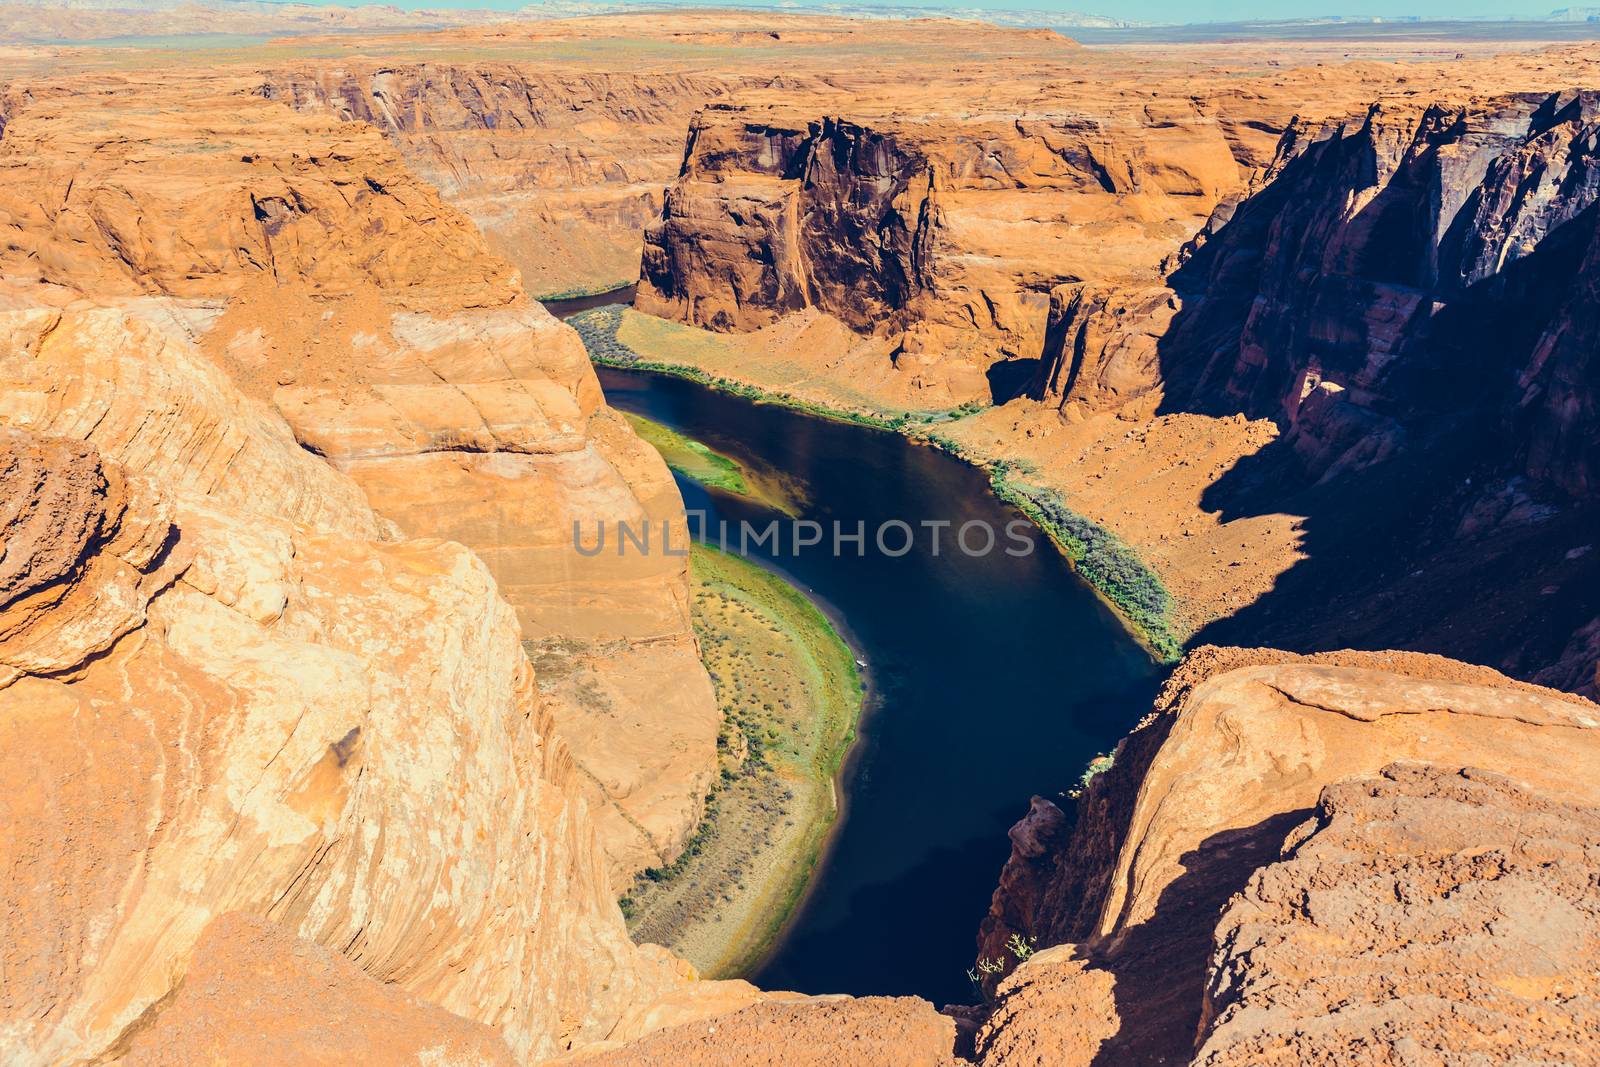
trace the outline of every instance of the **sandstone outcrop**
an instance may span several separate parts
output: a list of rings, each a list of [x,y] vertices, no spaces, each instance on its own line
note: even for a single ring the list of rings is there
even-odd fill
[[[1562,423],[1548,423],[1550,406],[1582,412],[1586,398],[1553,388],[1552,376],[1576,386],[1587,378],[1582,366],[1549,366],[1550,334],[1589,317],[1569,305],[1587,289],[1578,268],[1593,240],[1586,213],[1600,188],[1594,165],[1595,105],[1590,93],[1568,93],[1460,101],[1385,101],[1338,123],[1293,123],[1251,194],[1226,206],[1180,256],[1165,299],[1147,290],[1086,301],[1075,291],[1053,310],[1061,347],[1047,353],[1043,395],[1089,410],[1116,408],[1150,390],[1181,410],[1234,410],[1277,418],[1291,429],[1289,440],[1313,479],[1378,462],[1403,444],[1407,426],[1444,411],[1521,410],[1538,442],[1507,439],[1508,452],[1537,455],[1531,473],[1579,490],[1589,479],[1581,447],[1562,443]],[[1570,452],[1579,470],[1543,469]],[[1484,375],[1504,384],[1502,393],[1474,388]]]
[[[696,825],[714,770],[718,714],[689,629],[686,559],[665,553],[586,559],[573,550],[573,524],[670,525],[680,548],[687,540],[675,487],[662,461],[606,408],[578,337],[526,298],[514,268],[491,255],[470,221],[441,202],[372,128],[261,100],[248,78],[220,87],[208,80],[156,82],[110,76],[46,85],[13,113],[0,144],[7,250],[0,255],[19,302],[115,301],[199,344],[225,376],[268,409],[236,399],[206,431],[186,424],[184,409],[167,413],[180,432],[251,438],[234,424],[261,425],[267,409],[286,419],[295,440],[327,462],[304,461],[292,475],[224,454],[188,477],[209,477],[232,493],[258,492],[261,481],[305,482],[306,507],[326,507],[332,466],[349,475],[332,495],[369,501],[380,516],[368,526],[461,541],[484,559],[531,640],[555,637],[617,645],[597,669],[616,678],[604,709],[553,698],[590,773],[585,775],[619,878],[674,857]],[[128,420],[146,420],[142,405],[165,364],[134,360],[100,369],[118,384],[104,390]],[[20,365],[39,404],[49,407],[49,358]],[[667,715],[651,706],[649,679],[672,678],[679,697]],[[73,368],[112,339],[53,345]],[[614,752],[660,751],[654,762],[616,770]],[[183,375],[209,385],[166,383],[159,388],[216,391],[217,373]],[[153,420],[139,428],[150,449],[169,446]]]
[[[1026,120],[946,121],[877,114],[814,117],[785,108],[712,108],[702,111],[691,128],[683,170],[667,194],[660,219],[647,230],[638,306],[643,310],[722,330],[750,330],[802,309],[817,308],[861,332],[884,337],[886,354],[905,375],[918,407],[946,407],[991,394],[986,373],[998,360],[1034,358],[1041,347],[1049,289],[1081,274],[1092,257],[1103,271],[1159,255],[1239,182],[1239,168],[1218,125],[1194,112],[1138,117],[1132,130],[1072,115],[1030,115]]]
[[[1596,810],[1600,794],[1583,770],[1600,758],[1600,706],[1438,658],[1403,654],[1342,653],[1303,658],[1265,651],[1202,649],[1175,673],[1154,713],[1119,746],[1112,769],[1096,777],[1075,805],[1070,827],[1040,801],[1012,837],[1017,842],[980,937],[980,957],[1016,962],[1006,943],[1016,934],[1042,948],[999,985],[996,1011],[977,1039],[986,1063],[1040,1062],[1087,1063],[1098,1054],[1138,1063],[1187,1061],[1204,1026],[1219,1018],[1218,997],[1262,988],[1265,955],[1248,952],[1231,931],[1253,914],[1236,900],[1229,920],[1222,918],[1231,896],[1270,884],[1286,900],[1326,882],[1299,867],[1270,867],[1291,832],[1291,853],[1310,833],[1295,830],[1322,801],[1321,821],[1359,786],[1324,788],[1373,775],[1397,760],[1427,761],[1442,772],[1384,772],[1421,796],[1452,797],[1449,775],[1464,766],[1514,778],[1541,798],[1523,806]],[[1561,956],[1547,982],[1517,987],[1517,1003],[1502,1007],[1518,1040],[1533,1043],[1569,984],[1586,980]],[[1466,815],[1430,820],[1419,801],[1415,832],[1443,854],[1473,850],[1460,834]],[[1406,868],[1406,842],[1390,839],[1370,865],[1375,878]],[[1492,937],[1483,952],[1516,958],[1524,935],[1514,923]],[[1471,954],[1442,949],[1429,966],[1473,972]],[[1262,1017],[1235,1006],[1226,1015],[1242,1033]],[[1212,931],[1220,929],[1224,951],[1212,962]],[[1581,833],[1565,854],[1580,855],[1589,847]],[[1586,891],[1576,884],[1551,892],[1581,898]],[[1324,840],[1336,853],[1342,829]],[[1223,1036],[1216,1048],[1247,1039]],[[1411,994],[1425,999],[1421,977]],[[1383,998],[1376,984],[1364,996]],[[1491,783],[1489,792],[1517,791]]]
[[[907,997],[822,997],[799,1000],[777,999],[714,1018],[661,1031],[622,1050],[577,1058],[574,1062],[589,1067],[647,1067],[668,1063],[685,1067],[721,1067],[732,1064],[761,1067],[954,1067],[955,1023],[924,1001]]]
[[[686,986],[686,966],[628,941],[585,797],[611,803],[556,733],[561,709],[542,699],[522,644],[526,627],[589,625],[628,644],[642,634],[656,678],[682,677],[678,720],[652,721],[643,702],[585,739],[599,749],[654,731],[676,758],[646,782],[661,852],[692,829],[714,758],[715,707],[688,633],[682,566],[577,575],[555,563],[553,520],[665,512],[674,501],[665,467],[605,408],[577,340],[523,295],[514,269],[488,255],[475,229],[407,171],[373,129],[295,113],[224,80],[111,76],[46,83],[10,96],[1,146],[5,288],[0,294],[0,475],[5,482],[0,580],[0,702],[5,790],[0,1058],[21,1064],[127,1057],[142,1063],[237,1052],[251,1025],[279,1025],[286,1059],[340,1058],[367,1033],[399,1061],[526,1062],[631,1031],[624,1022],[671,992],[679,1020],[750,993]],[[243,969],[328,985],[338,1010],[316,1019],[294,990],[210,992]],[[505,533],[449,495],[507,499]],[[515,590],[516,608],[501,597],[494,570]],[[478,542],[494,564],[442,535]]]
[[[149,1025],[131,1036],[119,1062],[130,1067],[179,1066],[200,1062],[221,1062],[239,1066],[287,1064],[328,1067],[352,1063],[436,1063],[443,1067],[512,1067],[516,1062],[494,1029],[450,1014],[417,997],[374,980],[346,958],[307,940],[293,938],[281,926],[256,916],[232,912],[215,918],[202,932],[181,984]]]
[[[477,223],[494,251],[519,269],[530,291],[543,295],[624,284],[637,275],[642,227],[659,211],[662,187],[675,172],[682,155],[683,131],[694,109],[770,80],[736,70],[716,72],[552,70],[546,65],[507,63],[379,62],[355,57],[345,62],[299,66],[263,72],[258,93],[301,110],[372,124],[396,144],[410,167]]]
[[[37,556],[3,610],[4,711],[5,829],[6,1060],[41,1064],[104,1054],[135,1034],[171,993],[202,930],[216,914],[248,910],[355,961],[370,976],[497,1029],[519,1055],[553,1050],[609,1026],[625,1003],[673,980],[670,967],[640,964],[622,932],[564,750],[536,699],[515,620],[482,564],[459,546],[433,540],[382,544],[292,523],[273,512],[270,493],[226,512],[183,484],[178,453],[133,473],[84,443],[11,431],[6,499],[21,502],[5,533],[26,547],[44,522],[88,532],[71,558]],[[26,474],[40,456],[50,477]],[[559,987],[534,976],[563,974]]]
[[[1561,802],[1505,777],[1478,770],[1397,765],[1374,777],[1326,787],[1313,814],[1286,840],[1283,859],[1258,871],[1222,916],[1209,975],[1203,1040],[1194,1060],[1199,1064],[1342,1064],[1358,1059],[1403,1063],[1406,1059],[1582,1062],[1592,1056],[1600,1021],[1592,962],[1600,948],[1600,897],[1593,886],[1593,858],[1600,853],[1600,807]]]
[[[1043,367],[1034,392],[1075,422],[1109,411],[1128,421],[1179,412],[1273,420],[1283,431],[1276,443],[1213,484],[1211,501],[1241,520],[1273,512],[1306,515],[1310,558],[1249,621],[1214,633],[1230,640],[1266,631],[1288,644],[1333,640],[1441,649],[1531,676],[1561,658],[1594,616],[1592,559],[1583,532],[1593,517],[1596,458],[1588,426],[1595,406],[1593,352],[1597,111],[1592,92],[1386,99],[1340,121],[1291,123],[1273,160],[1242,198],[1228,201],[1178,257],[1163,287],[1064,287],[1055,293]],[[1447,589],[1475,588],[1481,574],[1506,573],[1511,558],[1540,561],[1522,590],[1499,581],[1494,608],[1470,598],[1439,615],[1415,610]],[[1378,543],[1395,556],[1392,564],[1349,585],[1348,560],[1369,559]],[[1331,607],[1295,624],[1290,606],[1326,597]],[[1377,600],[1411,606],[1352,617],[1352,606]],[[1522,634],[1522,647],[1506,647],[1506,632]]]

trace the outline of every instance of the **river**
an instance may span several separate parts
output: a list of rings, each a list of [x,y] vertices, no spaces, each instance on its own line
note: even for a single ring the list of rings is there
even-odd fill
[[[596,367],[612,406],[647,416],[760,471],[783,476],[804,504],[800,511],[828,531],[822,544],[793,554],[792,539],[750,548],[833,613],[868,664],[869,694],[861,735],[843,775],[843,814],[809,892],[769,959],[748,977],[764,987],[813,993],[916,994],[940,1003],[972,1001],[966,970],[973,963],[975,933],[1009,848],[1006,832],[1036,794],[1053,797],[1072,786],[1094,755],[1109,750],[1146,708],[1157,683],[1158,669],[1041,534],[1026,524],[1015,527],[1033,551],[1022,557],[1004,530],[1022,516],[993,497],[984,474],[953,458],[885,431],[822,419],[728,395],[670,375]],[[678,479],[688,509],[706,513],[710,541],[725,520],[735,550],[740,519],[759,528],[780,515],[743,498]],[[987,523],[1000,534],[995,551],[975,557],[952,548],[950,532],[973,520]],[[889,520],[902,520],[916,532],[911,552],[897,557],[880,551],[870,533]],[[861,521],[869,533],[864,553],[846,540],[836,556],[830,541],[835,520],[851,533]],[[924,521],[949,521],[937,554]],[[898,532],[885,539],[891,553],[905,540]]]

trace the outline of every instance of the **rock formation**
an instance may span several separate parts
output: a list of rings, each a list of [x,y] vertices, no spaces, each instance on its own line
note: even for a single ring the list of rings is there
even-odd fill
[[[396,1052],[445,1048],[460,1062],[526,1061],[633,1031],[627,1021],[670,992],[664,1022],[751,1000],[749,987],[686,987],[684,965],[629,942],[615,904],[611,870],[634,863],[631,839],[614,833],[610,860],[599,847],[586,796],[619,825],[654,824],[650,863],[693,829],[714,760],[716,711],[688,631],[681,560],[579,574],[555,563],[569,517],[664,515],[675,502],[665,467],[604,407],[577,340],[522,295],[514,270],[487,254],[476,231],[406,171],[374,130],[296,113],[209,80],[109,78],[35,86],[20,93],[0,140],[5,237],[0,353],[4,551],[0,574],[0,694],[5,790],[3,1057],[18,1064],[126,1056],[140,1063],[221,1054],[247,1018],[281,1025],[281,1061],[312,1062],[373,1033]],[[642,669],[676,681],[678,719],[653,720],[642,702],[582,736],[600,754],[652,734],[674,755],[647,773],[633,822],[573,759],[521,647],[529,629],[570,633],[582,623],[624,642],[614,658],[637,694]],[[245,969],[324,983],[333,1001],[321,1018],[291,992],[271,1004],[227,979]],[[470,508],[499,496],[510,537]],[[477,543],[491,563],[441,535]],[[498,570],[518,603],[501,598]]]
[[[434,1062],[450,1067],[510,1067],[517,1062],[493,1028],[461,1019],[417,997],[374,980],[349,960],[309,941],[294,938],[270,921],[238,912],[221,915],[205,928],[173,999],[128,1041],[120,1062],[128,1067],[214,1062],[242,1065],[295,1063],[315,1067],[332,1067],[353,1062],[399,1063]]]
[[[1036,115],[1027,119],[947,122],[898,116],[815,117],[783,108],[703,110],[691,127],[683,170],[667,194],[660,219],[646,231],[639,308],[721,330],[756,328],[800,309],[817,308],[857,330],[886,338],[888,356],[925,395],[918,407],[944,407],[989,394],[986,372],[997,360],[1034,358],[1041,344],[1049,288],[1075,276],[1080,259],[1133,261],[1153,255],[1238,183],[1238,168],[1219,125],[1192,112],[1141,119],[1129,130],[1069,115]],[[1146,228],[1140,216],[1161,220]]]
[[[714,769],[718,713],[689,628],[686,560],[669,554],[584,558],[573,550],[573,524],[671,525],[680,548],[687,540],[676,491],[663,462],[606,408],[577,336],[526,299],[513,268],[489,254],[474,227],[406,169],[375,130],[259,100],[247,79],[219,91],[209,80],[145,82],[120,78],[46,84],[8,122],[0,152],[6,183],[8,281],[33,285],[19,300],[123,300],[196,340],[233,383],[287,420],[296,441],[354,479],[338,486],[408,534],[458,539],[485,560],[529,637],[616,643],[599,670],[610,692],[599,710],[566,702],[557,715],[569,721],[618,877],[674,857],[697,824]],[[675,703],[668,709],[651,708],[652,679],[674,678]],[[142,383],[126,381],[127,404],[140,404]],[[112,366],[105,373],[122,377],[160,372]],[[185,108],[181,129],[162,108]],[[251,477],[237,482],[237,492],[256,491]]]
[[[1477,770],[1446,771],[1412,765],[1388,767],[1378,776],[1325,788],[1313,815],[1289,836],[1283,859],[1257,872],[1222,917],[1210,972],[1200,1065],[1344,1063],[1358,1057],[1387,1059],[1473,1057],[1498,1062],[1538,1059],[1579,1062],[1593,1055],[1592,1037],[1600,1023],[1591,962],[1600,948],[1600,906],[1588,867],[1600,846],[1600,809],[1557,801],[1504,777]]]
[[[670,967],[639,963],[621,931],[567,757],[534,693],[516,622],[482,564],[460,546],[438,541],[373,542],[338,529],[374,519],[354,502],[339,525],[291,522],[293,483],[218,493],[178,447],[147,452],[112,425],[93,443],[13,429],[6,440],[7,560],[25,550],[8,576],[2,644],[6,779],[6,1032],[7,1062],[40,1064],[106,1053],[135,1035],[145,1014],[168,997],[203,927],[222,912],[249,911],[358,962],[367,974],[498,1029],[518,1055],[551,1051],[587,1033],[604,1033],[630,998],[672,981]],[[81,314],[104,334],[123,323],[119,312],[23,313],[49,348],[91,344],[72,317]],[[249,444],[310,468],[320,464],[281,434]],[[82,407],[62,405],[40,429],[107,424]],[[128,344],[118,360],[157,363],[176,346]],[[531,978],[541,972],[566,974],[560,989]],[[39,349],[11,349],[11,360],[31,361]],[[166,368],[175,380],[204,363]],[[133,397],[159,411],[156,392]],[[149,328],[128,323],[132,343]]]
[[[991,78],[983,95],[956,73],[934,94],[858,84],[801,104],[753,94],[703,110],[692,125],[683,167],[646,239],[639,307],[716,330],[760,330],[745,359],[772,362],[771,380],[849,379],[804,399],[891,412],[1022,397],[939,431],[970,456],[1025,466],[1068,507],[1128,541],[1173,594],[1172,630],[1230,643],[1266,640],[1306,649],[1350,646],[1437,649],[1531,677],[1552,667],[1586,689],[1594,672],[1580,637],[1600,614],[1587,530],[1592,524],[1588,346],[1592,117],[1592,50],[1574,49],[1410,65],[1403,76],[1368,63],[1325,69],[1292,55],[1272,74],[1253,73],[1242,55],[1184,74],[1182,92],[1158,69],[1130,93],[1127,66],[1111,72],[1072,55],[1039,65],[1031,94],[998,64],[973,66]],[[807,357],[782,332],[810,336],[820,315],[836,319],[876,345],[874,353]],[[1038,87],[1071,83],[1071,108]]]
[[[1596,616],[1584,529],[1594,506],[1595,452],[1587,426],[1596,402],[1590,343],[1596,241],[1595,101],[1587,91],[1379,103],[1338,123],[1294,123],[1248,196],[1226,203],[1180,255],[1163,288],[1065,287],[1054,294],[1048,346],[1036,393],[1075,421],[1108,410],[1130,420],[1161,411],[1274,419],[1283,436],[1216,485],[1211,498],[1232,513],[1283,511],[1310,515],[1316,527],[1300,582],[1244,627],[1216,631],[1223,638],[1269,629],[1281,641],[1319,630],[1323,639],[1440,648],[1532,675],[1557,659]],[[1351,604],[1383,599],[1416,605],[1435,602],[1440,589],[1476,585],[1468,573],[1504,572],[1511,556],[1540,561],[1525,593],[1498,581],[1494,628],[1479,630],[1483,604],[1460,600],[1433,623],[1415,621],[1414,607],[1344,622]],[[1282,619],[1289,604],[1349,578],[1345,558],[1369,558],[1378,543],[1394,556],[1392,565],[1366,575],[1302,627]],[[1524,635],[1522,647],[1507,647],[1507,630]]]
[[[620,1050],[581,1059],[587,1067],[648,1067],[668,1063],[685,1067],[722,1067],[729,1064],[764,1064],[804,1067],[957,1067],[952,1051],[955,1040],[955,1024],[924,1001],[908,997],[823,997],[800,1000],[776,999],[715,1018],[666,1029]]]
[[[1593,691],[1600,634],[1593,544],[1597,116],[1589,51],[1323,70],[1324,51],[1136,57],[1081,49],[1057,36],[927,21],[886,34],[855,21],[744,13],[465,29],[430,39],[323,39],[304,57],[150,73],[81,49],[20,50],[0,94],[0,1057],[7,1062],[528,1064],[535,1061],[949,1065],[957,1037],[983,1064],[1428,1062],[1449,1053],[1582,1059],[1597,1039],[1600,709],[1583,699],[1428,655],[1200,649],[1074,804],[1034,799],[980,935],[980,956],[1008,963],[984,1008],[943,1013],[910,998],[804,998],[699,981],[661,950],[631,945],[613,898],[619,876],[672,857],[695,825],[714,764],[716,709],[691,640],[679,557],[582,559],[569,551],[572,521],[680,523],[667,469],[605,405],[577,338],[527,299],[524,281],[603,280],[636,252],[647,213],[641,303],[700,325],[858,338],[905,407],[1007,396],[1032,368],[1031,395],[956,429],[1008,459],[1038,454],[1073,506],[1176,545],[1156,565],[1199,575],[1181,595],[1240,622],[1275,583],[1304,630],[1466,650],[1563,689]],[[594,73],[631,32],[639,70]],[[1327,534],[1331,511],[1364,536]]]
[[[1578,1026],[1595,1025],[1582,1007],[1562,1008],[1568,989],[1582,989],[1582,938],[1592,937],[1595,899],[1580,882],[1549,881],[1550,900],[1569,900],[1579,917],[1572,951],[1546,959],[1540,981],[1501,981],[1503,961],[1519,958],[1543,915],[1534,897],[1524,906],[1511,882],[1470,890],[1426,919],[1403,913],[1407,890],[1361,894],[1315,865],[1313,855],[1340,857],[1354,833],[1369,834],[1364,862],[1371,878],[1431,883],[1441,865],[1466,885],[1512,877],[1513,868],[1537,871],[1546,846],[1462,834],[1477,819],[1450,804],[1489,805],[1502,827],[1516,826],[1516,811],[1582,811],[1554,854],[1585,855],[1600,794],[1582,770],[1600,757],[1600,706],[1438,658],[1405,654],[1344,653],[1302,658],[1266,651],[1202,649],[1177,670],[1152,715],[1118,747],[1112,768],[1094,779],[1067,819],[1042,800],[1012,835],[1015,846],[980,937],[980,957],[1014,963],[1013,934],[1042,948],[998,985],[996,1011],[977,1038],[984,1063],[1087,1063],[1098,1054],[1138,1063],[1185,1062],[1202,1043],[1201,1062],[1251,1062],[1297,1032],[1296,1011],[1315,1016],[1316,1008],[1252,1013],[1253,998],[1298,982],[1285,968],[1347,974],[1330,961],[1340,952],[1365,959],[1360,995],[1428,1029],[1429,968],[1464,982],[1507,984],[1510,998],[1483,1009],[1501,1015],[1508,1041],[1537,1046],[1551,1012],[1578,1011]],[[1385,988],[1378,958],[1406,940],[1397,933],[1387,948],[1342,947],[1350,929],[1409,923],[1419,939],[1427,923],[1487,923],[1496,909],[1509,915],[1477,948],[1415,949],[1415,985]],[[1311,913],[1313,922],[1347,923],[1344,935],[1306,931],[1296,944],[1320,959],[1250,949],[1267,934],[1266,901],[1299,903],[1326,885],[1348,894]],[[1397,1040],[1406,1027],[1371,1035],[1372,1016],[1353,1011],[1302,1037],[1282,1062],[1343,1062],[1346,1041]],[[1370,789],[1364,820],[1411,820],[1384,839],[1338,821],[1340,804]],[[1470,859],[1497,846],[1510,852],[1501,868]],[[1402,812],[1387,817],[1381,804],[1392,793],[1406,797]],[[1426,761],[1433,770],[1384,770],[1396,761]],[[1360,783],[1380,771],[1393,785]],[[1483,787],[1450,785],[1460,773]],[[1282,848],[1295,859],[1274,866]]]
[[[373,124],[394,142],[411,168],[478,224],[494,251],[521,270],[525,285],[537,295],[626,284],[637,274],[641,230],[660,209],[661,189],[681,160],[684,128],[695,109],[766,81],[735,71],[723,73],[553,71],[546,65],[499,63],[381,62],[354,58],[346,62],[265,71],[257,92],[301,110]]]
[[[1253,192],[1226,207],[1180,256],[1165,293],[1063,294],[1052,315],[1057,347],[1047,353],[1043,394],[1089,410],[1119,405],[1159,390],[1166,404],[1188,410],[1236,410],[1280,419],[1291,430],[1288,441],[1315,480],[1390,457],[1423,418],[1487,409],[1505,424],[1518,409],[1533,440],[1507,443],[1530,460],[1528,473],[1580,492],[1589,482],[1588,462],[1550,406],[1580,414],[1586,398],[1553,388],[1552,377],[1577,385],[1587,377],[1581,367],[1549,366],[1550,333],[1588,317],[1572,305],[1585,291],[1579,268],[1593,239],[1587,211],[1600,189],[1594,169],[1595,104],[1588,93],[1519,94],[1485,101],[1378,103],[1361,116],[1333,123],[1292,125]],[[1484,391],[1480,375],[1503,385],[1504,392]]]

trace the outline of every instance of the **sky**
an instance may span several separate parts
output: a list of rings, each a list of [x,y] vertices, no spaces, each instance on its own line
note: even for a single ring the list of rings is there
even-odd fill
[[[1102,0],[843,0],[843,6],[991,8],[1003,10],[1076,11],[1146,22],[1194,22],[1300,18],[1317,15],[1372,16],[1418,16],[1438,18],[1483,17],[1542,17],[1561,6],[1584,6],[1585,0],[1308,0]],[[407,9],[424,8],[515,9],[526,5],[537,6],[537,0],[380,0],[391,5]],[[829,7],[829,0],[787,0],[782,6],[801,9]],[[345,6],[357,6],[379,0],[308,0]],[[760,6],[779,6],[779,0],[759,0]],[[699,0],[698,6],[717,6],[717,0]],[[736,0],[722,0],[726,6],[748,6]],[[1587,1],[1600,6],[1600,0]]]
[[[843,6],[986,8],[1013,11],[1076,11],[1144,22],[1165,23],[1293,19],[1322,15],[1369,16],[1416,16],[1436,18],[1485,17],[1539,18],[1564,5],[1583,6],[1586,0],[1299,0],[1067,0],[841,0],[837,6],[826,0],[752,0],[760,6],[782,6],[801,10]],[[378,1],[406,9],[426,8],[511,9],[537,5],[537,0],[306,0],[349,7]],[[720,0],[724,6],[752,6],[739,0]],[[696,6],[717,6],[719,0],[697,0]],[[1600,0],[1587,0],[1591,4],[1600,5]]]

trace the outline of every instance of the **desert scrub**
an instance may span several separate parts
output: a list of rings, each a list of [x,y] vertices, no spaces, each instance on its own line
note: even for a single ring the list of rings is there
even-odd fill
[[[836,816],[834,779],[854,738],[863,694],[854,654],[821,612],[801,592],[761,566],[704,545],[694,545],[690,555],[695,634],[724,719],[717,743],[719,776],[707,802],[705,819],[676,861],[643,872],[620,902],[635,940],[667,945],[711,978],[742,974],[763,956],[800,899]]]
[[[635,282],[625,279],[594,284],[587,286],[570,287],[562,290],[546,292],[535,295],[533,299],[540,301],[556,301],[599,296],[628,289]]]
[[[1078,799],[1093,781],[1097,777],[1109,771],[1114,764],[1114,754],[1099,754],[1087,766],[1075,787],[1068,792],[1069,798]]]
[[[992,1004],[995,988],[1003,977],[1030,958],[1037,950],[1037,936],[1024,937],[1014,931],[1003,947],[1002,955],[995,957],[979,957],[967,972],[967,977],[974,991],[985,1004]],[[1006,959],[1007,955],[1011,956],[1011,962]]]
[[[1018,508],[1051,537],[1075,565],[1079,573],[1129,621],[1163,663],[1175,662],[1182,654],[1182,644],[1171,621],[1172,597],[1158,576],[1142,563],[1132,548],[1116,535],[1069,508],[1056,490],[1014,479],[1011,466],[1002,461],[991,466],[991,481],[998,498]]]

